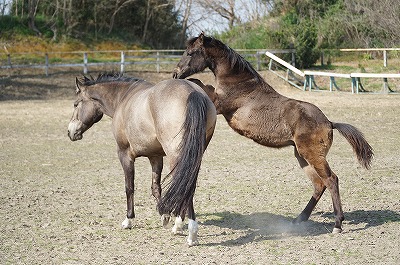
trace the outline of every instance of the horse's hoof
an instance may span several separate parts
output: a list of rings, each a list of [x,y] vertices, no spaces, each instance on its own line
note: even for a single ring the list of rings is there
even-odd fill
[[[164,228],[168,228],[170,225],[171,216],[167,214],[163,214],[162,216],[161,214],[161,221],[162,225]]]
[[[335,226],[332,232],[332,234],[338,234],[342,232],[342,229],[341,228],[337,228]]]
[[[172,234],[175,235],[183,235],[183,222],[181,217],[179,216],[178,215],[175,219],[175,223],[173,227],[172,228]]]
[[[197,239],[195,240],[193,240],[187,239],[188,246],[190,247],[194,246],[199,245],[199,243]]]
[[[122,223],[122,228],[125,229],[131,229],[132,227],[132,220],[134,219],[126,218]]]
[[[175,235],[183,235],[184,233],[183,228],[181,227],[177,227],[176,225],[172,227],[172,234]]]

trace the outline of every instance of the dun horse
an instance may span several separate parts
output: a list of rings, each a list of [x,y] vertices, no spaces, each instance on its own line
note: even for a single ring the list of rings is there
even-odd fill
[[[125,182],[127,202],[127,215],[122,224],[122,228],[131,228],[134,216],[134,166],[135,158],[143,156],[149,159],[152,169],[152,194],[157,199],[159,214],[173,214],[177,216],[173,230],[174,234],[182,232],[183,220],[188,212],[189,222],[189,231],[188,242],[189,246],[197,244],[197,235],[198,227],[193,206],[193,199],[198,174],[203,154],[213,134],[216,121],[216,111],[214,105],[201,88],[193,83],[185,80],[167,80],[154,85],[145,81],[112,74],[102,74],[96,79],[84,77],[76,80],[76,91],[77,99],[74,104],[75,108],[68,129],[68,136],[73,141],[82,139],[83,133],[102,118],[103,114],[112,117],[112,125],[113,133],[117,143],[118,156],[125,174]],[[168,157],[171,171],[168,189],[165,193],[161,192],[160,181],[164,156]]]
[[[337,129],[349,142],[362,166],[368,169],[373,157],[373,151],[361,132],[350,124],[330,122],[320,109],[312,104],[285,97],[276,92],[254,69],[248,62],[233,50],[215,38],[205,36],[202,32],[198,37],[190,39],[187,44],[187,48],[174,72],[174,78],[184,78],[201,71],[208,67],[215,75],[217,85],[213,94],[207,86],[206,92],[211,94],[218,113],[223,115],[230,126],[238,133],[253,140],[262,145],[277,148],[288,146],[294,146],[294,154],[300,165],[313,183],[314,192],[306,207],[293,222],[297,223],[308,220],[312,211],[327,188],[330,192],[332,199],[335,218],[333,233],[340,233],[342,229],[342,223],[344,219],[339,192],[338,178],[325,159],[333,140],[333,129]]]

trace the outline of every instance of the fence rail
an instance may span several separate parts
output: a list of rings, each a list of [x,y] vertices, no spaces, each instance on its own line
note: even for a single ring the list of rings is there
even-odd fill
[[[184,50],[108,50],[106,51],[86,51],[64,52],[43,52],[21,53],[7,53],[0,54],[0,69],[22,69],[37,68],[44,69],[44,74],[49,75],[50,68],[81,68],[84,74],[89,73],[89,68],[103,66],[111,66],[115,68],[119,68],[119,72],[125,72],[129,66],[138,66],[142,70],[159,72],[164,71],[172,71],[173,67],[177,64]],[[282,54],[291,54],[292,63],[294,63],[295,57],[295,49],[279,50],[255,49],[238,49],[237,52],[254,64],[257,70],[261,70],[266,63],[265,51]]]
[[[400,50],[400,48],[351,48],[353,49],[347,48],[343,48],[338,50],[341,52],[382,52],[383,54],[383,66],[386,67],[388,66],[388,52],[395,52],[395,51],[399,52]],[[325,64],[324,63],[324,51],[322,51],[321,56],[321,65]]]
[[[266,56],[270,58],[269,69],[271,71],[292,85],[300,89],[302,89],[300,85],[293,81],[288,77],[294,78],[295,82],[300,80],[296,79],[294,74],[301,77],[305,78],[303,83],[303,88],[304,92],[307,88],[311,91],[313,87],[318,90],[320,90],[316,83],[314,77],[316,76],[329,77],[330,81],[329,90],[332,91],[334,86],[339,92],[341,90],[336,83],[335,78],[337,77],[342,78],[346,78],[351,80],[351,93],[368,92],[364,88],[361,82],[361,78],[375,78],[383,80],[383,86],[381,92],[386,94],[391,93],[399,93],[389,88],[388,78],[395,79],[400,78],[400,74],[388,73],[351,73],[347,74],[330,72],[311,71],[305,70],[304,72],[296,68],[292,65],[269,52],[266,52]],[[281,65],[286,71],[286,75],[284,76],[273,70],[272,69],[272,62],[274,61]]]

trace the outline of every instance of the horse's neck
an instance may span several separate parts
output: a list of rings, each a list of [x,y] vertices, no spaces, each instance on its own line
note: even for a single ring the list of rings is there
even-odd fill
[[[220,101],[224,101],[228,102],[237,101],[241,99],[258,93],[276,95],[274,94],[278,94],[269,84],[265,82],[263,78],[255,72],[252,71],[246,67],[241,68],[238,66],[232,68],[229,60],[225,59],[224,61],[214,65],[216,67],[212,70],[216,78],[217,85],[216,92]]]
[[[121,102],[126,96],[129,93],[130,89],[130,84],[120,83],[117,88],[116,85],[111,83],[109,84],[105,83],[101,88],[96,89],[93,93],[95,93],[102,107],[104,113],[108,116],[113,117],[116,109]]]
[[[277,92],[256,72],[246,66],[242,67],[238,64],[234,68],[228,58],[220,58],[214,65],[214,69],[211,69],[215,75],[217,84],[215,92],[216,96],[215,104],[219,113],[230,115],[240,108],[246,106],[251,98],[255,99],[261,97],[266,100],[282,96]],[[268,105],[268,102],[264,103]]]

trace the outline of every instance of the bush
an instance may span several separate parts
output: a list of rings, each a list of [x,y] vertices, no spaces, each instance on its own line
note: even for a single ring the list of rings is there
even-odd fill
[[[312,22],[307,20],[303,20],[296,28],[295,32],[296,32],[295,40],[296,58],[296,65],[300,68],[308,68],[315,64],[319,57],[320,53],[316,47],[317,43],[317,31],[315,26]]]

